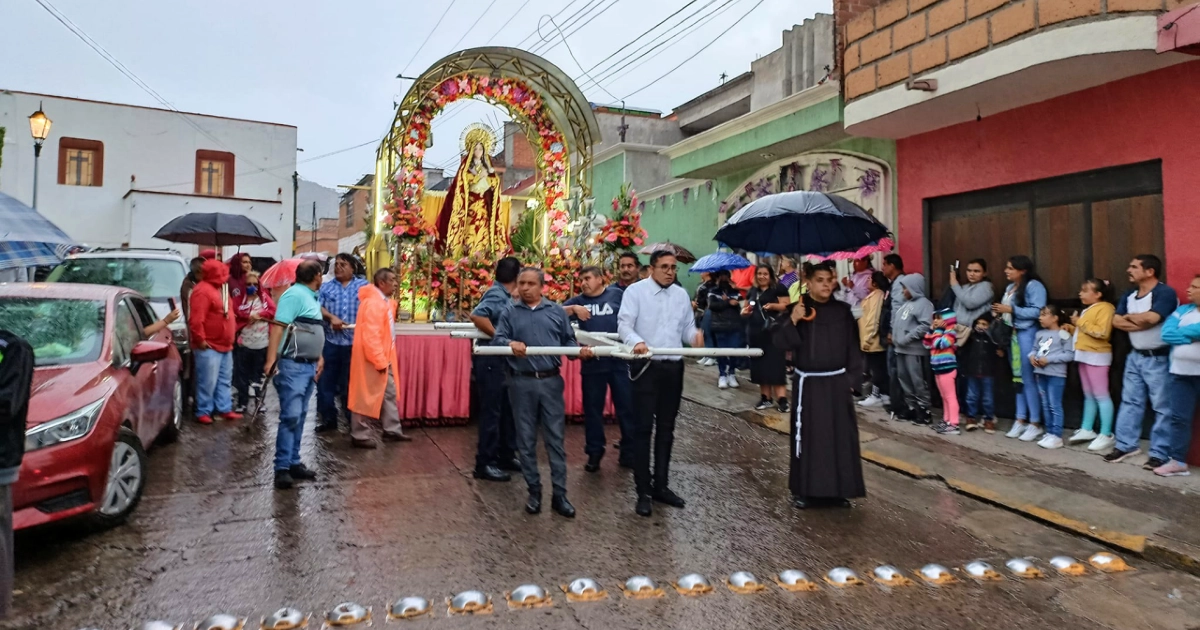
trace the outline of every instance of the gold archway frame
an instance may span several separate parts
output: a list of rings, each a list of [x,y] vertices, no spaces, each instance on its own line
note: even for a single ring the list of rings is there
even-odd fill
[[[412,116],[418,109],[423,99],[447,79],[465,74],[519,80],[529,86],[542,100],[551,121],[563,136],[567,146],[568,159],[572,164],[569,187],[579,189],[585,198],[591,194],[592,147],[601,140],[599,126],[590,104],[573,80],[552,63],[532,53],[510,47],[480,47],[456,52],[436,62],[414,82],[397,108],[393,123],[378,148],[374,192],[376,229],[368,253],[368,265],[373,271],[390,263],[383,232],[384,204],[384,190],[400,167],[405,134]],[[540,142],[533,142],[535,150],[540,151]]]

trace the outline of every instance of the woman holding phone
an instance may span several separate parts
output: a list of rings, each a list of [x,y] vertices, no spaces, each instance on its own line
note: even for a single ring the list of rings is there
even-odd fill
[[[763,349],[763,356],[750,359],[750,381],[760,386],[760,401],[755,408],[761,411],[775,406],[782,414],[789,411],[787,391],[787,375],[785,351],[773,343],[771,328],[773,323],[785,313],[790,300],[787,288],[777,282],[773,269],[769,265],[760,264],[755,268],[754,285],[749,291],[746,304],[741,313],[747,324],[750,347]]]

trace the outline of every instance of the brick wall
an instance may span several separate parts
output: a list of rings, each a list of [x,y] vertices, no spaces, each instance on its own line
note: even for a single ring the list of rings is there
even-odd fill
[[[1196,2],[1200,0],[889,0],[880,3],[869,0],[846,0],[835,3],[840,46],[843,50],[842,67],[844,96],[847,102],[1006,43],[1011,40],[1071,21],[1137,12],[1157,12]]]

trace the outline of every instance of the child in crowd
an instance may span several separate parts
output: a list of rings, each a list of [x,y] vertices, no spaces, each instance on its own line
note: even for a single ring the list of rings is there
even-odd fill
[[[1113,360],[1113,353],[1110,341],[1115,308],[1111,301],[1111,286],[1109,281],[1093,278],[1082,283],[1079,297],[1085,308],[1072,322],[1076,327],[1074,338],[1075,360],[1078,364],[1080,379],[1084,396],[1084,403],[1081,427],[1067,441],[1072,444],[1090,442],[1088,450],[1092,452],[1106,452],[1115,445],[1114,429],[1114,405],[1109,392],[1109,373]],[[1098,435],[1094,430],[1097,414],[1100,419],[1100,430]]]
[[[945,435],[959,435],[959,413],[956,382],[957,365],[955,352],[957,347],[956,316],[954,309],[942,309],[932,316],[931,329],[924,337],[924,346],[930,350],[930,363],[936,384],[943,401],[943,420],[932,428],[938,433]]]
[[[906,300],[893,310],[891,341],[895,351],[900,384],[908,406],[915,414],[913,422],[919,425],[930,425],[930,397],[926,375],[929,368],[929,352],[923,342],[932,322],[933,305],[925,296],[925,281],[923,275],[916,273],[899,277],[894,284]]]
[[[882,271],[875,271],[870,278],[870,292],[861,303],[862,313],[858,321],[860,340],[860,348],[864,354],[866,364],[869,371],[872,390],[868,397],[859,402],[859,406],[868,407],[890,404],[888,387],[889,381],[886,350],[880,337],[880,314],[886,293],[890,288],[890,282]]]
[[[240,413],[244,413],[251,399],[257,395],[257,391],[251,392],[251,386],[260,387],[265,363],[269,338],[269,325],[267,320],[272,319],[275,313],[275,305],[268,295],[260,291],[258,273],[250,270],[244,277],[245,293],[236,310],[237,319],[247,322],[238,332],[234,351],[234,366],[233,385],[236,390],[236,410]]]
[[[977,419],[982,418],[983,431],[988,434],[995,434],[994,413],[994,368],[997,356],[1003,356],[989,333],[992,317],[986,313],[974,319],[972,330],[961,350],[959,364],[959,372],[966,380],[966,397],[967,417],[964,428],[968,432],[980,428]]]
[[[1069,320],[1068,314],[1052,304],[1041,308],[1039,320],[1042,329],[1037,331],[1033,350],[1029,355],[1030,362],[1034,369],[1036,383],[1041,401],[1046,433],[1038,443],[1042,448],[1053,449],[1062,448],[1063,416],[1062,399],[1066,383],[1068,364],[1075,358],[1071,334],[1062,328]]]

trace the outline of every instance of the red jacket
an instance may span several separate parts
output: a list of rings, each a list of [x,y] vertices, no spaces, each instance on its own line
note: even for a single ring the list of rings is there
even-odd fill
[[[201,273],[203,280],[195,285],[190,298],[188,326],[193,346],[201,342],[207,343],[212,349],[222,353],[232,351],[235,335],[234,311],[232,305],[222,295],[222,287],[228,279],[228,267],[217,260],[208,260],[203,264]]]

